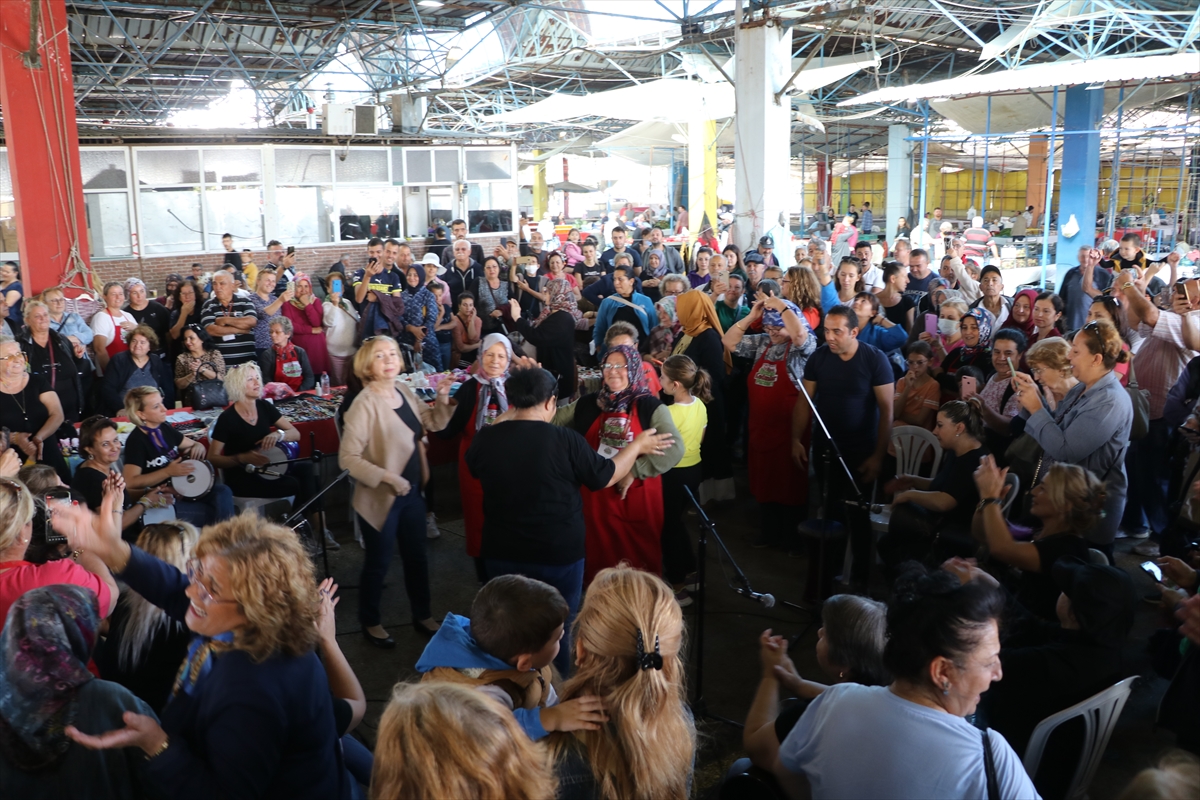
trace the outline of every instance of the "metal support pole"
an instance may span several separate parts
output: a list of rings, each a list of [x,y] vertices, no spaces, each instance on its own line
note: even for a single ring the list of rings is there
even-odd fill
[[[1043,235],[1040,286],[1044,291],[1046,283],[1046,271],[1049,254],[1049,237],[1051,228],[1050,221],[1053,195],[1054,153],[1058,116],[1058,107],[1059,87],[1055,86],[1053,94],[1052,115],[1052,124],[1047,152],[1047,168],[1046,195],[1043,213]]]
[[[988,198],[987,192],[988,184],[988,174],[990,143],[990,125],[992,105],[992,97],[989,95],[987,99],[987,109],[985,135],[985,146],[982,186],[982,201],[980,207],[980,212],[986,222]]]
[[[1181,155],[1175,212],[1177,223],[1174,237],[1176,241],[1184,239],[1186,228],[1184,223],[1185,211],[1183,207],[1183,190],[1186,173],[1188,143],[1185,129],[1181,151]],[[1185,123],[1189,122],[1192,108],[1193,91],[1188,91],[1187,112],[1185,118]]]
[[[1115,229],[1116,215],[1118,208],[1118,203],[1120,172],[1121,139],[1124,99],[1124,87],[1122,86],[1119,91],[1117,127],[1110,184],[1110,194],[1109,209],[1107,217],[1106,232],[1108,237],[1112,238]]]
[[[923,103],[924,121],[924,131],[922,139],[921,184],[918,209],[915,214],[916,218],[910,226],[910,236],[918,224],[924,226],[924,217],[926,202],[926,194],[928,179],[927,175],[928,163],[928,148],[930,128],[930,111],[928,103]],[[928,230],[920,237],[923,244]]]

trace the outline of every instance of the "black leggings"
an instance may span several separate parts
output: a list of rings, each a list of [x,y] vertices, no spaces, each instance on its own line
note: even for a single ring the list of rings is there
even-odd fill
[[[664,517],[662,540],[664,576],[668,583],[675,584],[683,583],[689,573],[695,572],[697,567],[695,556],[685,522],[685,514],[690,502],[687,498],[685,487],[697,493],[702,477],[701,463],[686,467],[677,467],[666,472],[662,477],[662,485],[664,508]]]
[[[314,465],[311,461],[299,461],[287,465],[287,471],[283,476],[276,478],[269,478],[262,475],[249,473],[241,469],[223,469],[223,478],[235,497],[258,498],[279,498],[294,497],[294,507],[298,507],[308,500],[316,496],[318,490]],[[323,511],[323,500],[319,499],[306,509],[308,514]],[[277,470],[281,467],[270,467]]]

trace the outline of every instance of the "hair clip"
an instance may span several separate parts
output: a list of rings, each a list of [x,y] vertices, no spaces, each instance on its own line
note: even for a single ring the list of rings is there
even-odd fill
[[[636,656],[639,667],[642,670],[654,669],[661,671],[663,667],[663,659],[660,652],[659,638],[656,633],[654,651],[649,653],[645,651],[643,635],[640,629],[637,632],[637,649]]]

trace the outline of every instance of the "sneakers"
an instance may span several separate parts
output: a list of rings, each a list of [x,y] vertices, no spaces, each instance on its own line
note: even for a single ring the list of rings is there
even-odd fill
[[[695,592],[699,591],[699,578],[698,573],[694,572],[687,574],[682,588],[689,592]]]
[[[693,600],[686,588],[681,588],[675,592],[675,599],[681,608],[685,608],[693,604]]]
[[[1114,539],[1145,539],[1150,536],[1150,532],[1148,528],[1146,528],[1130,531],[1123,528],[1119,528],[1115,535]]]
[[[1148,558],[1157,558],[1160,554],[1160,549],[1158,544],[1152,541],[1146,541],[1132,547],[1132,552],[1140,556]]]
[[[428,539],[435,539],[441,537],[441,532],[437,524],[437,520],[435,514],[432,512],[428,512],[426,520],[426,535]]]
[[[324,533],[326,550],[331,551],[340,550],[340,545],[334,538],[332,533],[329,529],[325,529]]]

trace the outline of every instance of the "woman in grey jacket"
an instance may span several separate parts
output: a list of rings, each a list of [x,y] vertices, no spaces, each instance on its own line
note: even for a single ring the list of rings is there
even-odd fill
[[[1125,506],[1127,481],[1124,464],[1133,418],[1132,402],[1113,370],[1116,364],[1126,359],[1119,333],[1107,320],[1085,324],[1075,335],[1069,354],[1073,376],[1080,381],[1057,405],[1045,398],[1031,377],[1024,373],[1014,374],[1014,380],[1026,425],[1025,429],[1043,449],[1046,459],[1082,466],[1090,470],[1105,483],[1104,519],[1084,537],[1111,558],[1113,540]]]

